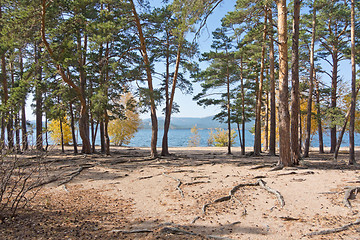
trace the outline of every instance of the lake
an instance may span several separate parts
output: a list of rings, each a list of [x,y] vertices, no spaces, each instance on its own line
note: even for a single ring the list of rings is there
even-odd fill
[[[188,142],[193,135],[190,129],[169,129],[168,141],[169,147],[184,147],[188,146]],[[151,129],[140,129],[135,135],[131,142],[126,146],[141,147],[150,147],[151,135]],[[199,129],[198,132],[200,136],[200,146],[204,147],[208,146],[207,141],[209,137],[210,129]],[[247,147],[252,147],[254,144],[254,135],[247,130],[245,136],[246,140],[245,143]],[[330,146],[330,134],[324,133],[324,146]],[[311,147],[318,147],[318,135],[314,135],[312,138]],[[163,134],[163,130],[159,130],[158,135],[158,139],[157,146],[161,147],[161,145]],[[348,134],[345,134],[342,142],[342,146],[349,146],[349,139]],[[355,145],[360,147],[360,134],[355,134]],[[240,146],[239,139],[240,138],[236,137],[235,146]]]

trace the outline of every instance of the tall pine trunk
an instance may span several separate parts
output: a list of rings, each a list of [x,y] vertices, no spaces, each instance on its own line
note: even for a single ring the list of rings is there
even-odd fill
[[[264,26],[263,33],[261,58],[260,75],[259,83],[257,89],[256,102],[255,131],[254,152],[255,155],[260,155],[261,151],[261,110],[262,100],[263,82],[264,80],[265,62],[266,38],[267,34],[267,10],[265,7],[264,14]]]
[[[133,0],[130,0],[130,1],[135,22],[139,34],[139,38],[141,47],[141,52],[142,54],[146,72],[149,91],[151,114],[152,129],[151,148],[151,157],[157,157],[157,148],[156,148],[158,132],[158,125],[156,113],[156,109],[154,95],[153,82],[151,70],[150,65],[150,61],[148,57],[145,39],[143,33],[141,24],[140,19],[136,11],[136,9]]]
[[[268,15],[269,17],[269,22],[271,27],[270,34],[269,53],[270,81],[270,130],[269,149],[269,153],[271,156],[275,156],[276,152],[276,101],[275,80],[275,69],[274,38],[274,34],[272,24],[273,24],[271,7],[270,6]]]
[[[310,49],[310,80],[308,101],[307,108],[306,132],[305,146],[304,149],[303,157],[309,157],[310,140],[311,136],[311,128],[312,110],[312,106],[314,79],[314,53],[315,49],[316,31],[316,0],[314,0],[313,3],[312,27],[312,37]]]
[[[332,76],[331,95],[331,102],[330,106],[333,111],[336,111],[337,103],[337,93],[338,73],[338,55],[337,51],[334,46],[333,48],[332,59],[333,63]],[[335,151],[337,140],[337,130],[335,122],[337,117],[333,116],[332,116],[330,132],[331,142],[331,146],[330,153],[334,153]]]
[[[42,126],[42,74],[42,68],[39,63],[39,59],[41,55],[41,50],[38,46],[38,45],[37,41],[34,46],[35,46],[35,57],[34,55],[36,66],[37,64],[35,91],[35,101],[36,107],[35,111],[36,123],[36,149],[39,150],[43,150]]]
[[[355,156],[355,144],[354,140],[355,126],[355,121],[356,99],[356,72],[355,51],[355,0],[351,0],[351,53],[352,75],[352,82],[351,87],[352,91],[351,98],[350,121],[349,132],[349,162],[347,162],[351,165],[356,163]]]
[[[316,78],[316,69],[314,69],[313,74],[313,80],[315,81],[316,87],[316,100],[317,118],[318,131],[319,141],[319,153],[324,153],[323,135],[322,124],[321,116],[320,97],[320,93],[319,82]]]
[[[279,52],[279,127],[280,149],[279,165],[288,166],[292,165],[291,157],[290,144],[290,121],[288,101],[288,59],[287,36],[287,7],[286,0],[277,0],[278,18]]]
[[[245,114],[245,91],[244,86],[243,69],[243,60],[241,56],[240,63],[240,71],[241,89],[241,95],[242,113],[242,137],[241,150],[241,154],[244,155],[245,155],[245,123],[246,119]]]
[[[178,75],[180,65],[180,61],[182,46],[181,41],[178,45],[177,57],[176,59],[175,70],[172,83],[172,88],[167,110],[166,111],[165,121],[164,126],[164,132],[162,146],[162,151],[161,155],[166,156],[164,155],[169,155],[168,146],[168,133],[170,125],[172,109],[176,88],[176,86]]]
[[[24,96],[21,103],[21,123],[22,141],[22,151],[26,151],[28,148],[27,128],[26,119],[26,108],[25,110],[26,104],[26,96]],[[22,49],[19,49],[19,63],[20,77],[21,81],[23,79],[24,71],[23,62]]]
[[[75,130],[75,123],[73,111],[73,104],[71,101],[69,104],[70,111],[71,125],[72,138],[73,140],[74,153],[77,154],[78,152],[76,137]]]
[[[300,0],[294,0],[294,8],[293,25],[292,48],[292,65],[291,69],[292,75],[292,89],[291,94],[292,92],[291,105],[291,156],[293,164],[298,165],[300,156],[299,145],[299,116],[300,108],[299,77],[299,35],[300,13]]]

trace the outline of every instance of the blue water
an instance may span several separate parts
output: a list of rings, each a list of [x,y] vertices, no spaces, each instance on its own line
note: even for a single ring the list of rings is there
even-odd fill
[[[193,136],[190,129],[170,129],[168,136],[168,143],[169,147],[188,147],[190,138]],[[127,146],[136,147],[150,147],[151,139],[151,129],[139,129],[139,131],[135,133],[135,136]],[[199,129],[198,132],[200,136],[200,147],[207,147],[208,143],[209,135],[211,131],[210,129]],[[254,136],[248,131],[246,131],[245,138],[245,143],[246,147],[253,147],[254,143]],[[324,147],[330,147],[330,139],[329,135],[326,131],[323,136],[324,142]],[[342,142],[341,146],[345,147],[349,145],[349,138],[347,133],[345,133]],[[163,134],[163,130],[158,130],[158,139],[157,146],[161,147],[162,140]],[[318,147],[318,135],[314,135],[312,138],[311,145],[313,147]],[[29,136],[29,145],[35,145],[35,133]],[[355,145],[360,147],[360,134],[355,134]],[[238,135],[235,139],[235,143],[233,146],[237,147],[240,146]],[[100,145],[99,133],[97,134],[96,145]],[[77,133],[77,140],[80,145],[81,143],[81,138]],[[43,137],[45,144],[45,133]],[[51,139],[49,139],[49,143],[52,143]]]
[[[169,129],[168,141],[169,147],[184,147],[188,146],[188,142],[193,135],[190,129]],[[151,135],[151,129],[140,129],[135,135],[128,146],[145,147],[150,147]],[[200,146],[204,147],[208,146],[208,142],[209,134],[211,130],[207,129],[198,130],[200,137]],[[254,135],[247,131],[245,135],[245,145],[248,147],[253,147],[254,143]],[[325,132],[323,136],[324,142],[324,146],[330,146],[330,139],[329,135]],[[313,147],[318,147],[318,135],[314,135],[312,138],[311,145]],[[342,141],[342,146],[349,146],[349,138],[346,132]],[[161,146],[163,131],[159,129],[158,135],[158,139],[157,146]],[[355,134],[355,145],[360,147],[360,134]],[[235,139],[235,143],[234,146],[240,146],[238,135]]]

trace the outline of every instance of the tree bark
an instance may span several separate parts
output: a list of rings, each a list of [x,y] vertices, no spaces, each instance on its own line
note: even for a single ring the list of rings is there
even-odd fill
[[[164,155],[169,155],[168,148],[168,133],[170,125],[172,109],[175,94],[178,75],[180,64],[180,60],[181,54],[182,44],[181,41],[178,45],[177,57],[176,59],[175,70],[172,83],[172,88],[168,106],[168,108],[166,111],[165,121],[164,126],[164,133],[162,145],[162,151],[161,155],[166,156]]]
[[[35,88],[35,97],[36,107],[35,111],[36,119],[36,149],[40,151],[43,150],[42,126],[42,113],[43,115],[42,108],[42,78],[42,68],[39,63],[39,59],[41,54],[41,50],[38,46],[38,43],[35,43],[35,54],[34,59],[35,57],[35,62],[37,66]]]
[[[316,97],[317,119],[318,127],[319,145],[319,153],[324,153],[323,137],[322,124],[321,116],[320,99],[320,95],[319,82],[316,78],[316,72],[314,68],[313,75],[314,75],[313,80],[315,81],[316,87]]]
[[[269,153],[271,156],[275,156],[276,150],[276,101],[275,80],[275,73],[274,40],[274,35],[272,26],[273,22],[272,17],[272,11],[270,6],[268,15],[269,17],[269,21],[271,28],[270,32],[271,36],[270,35],[269,51],[270,79],[270,130],[269,149]]]
[[[312,110],[312,106],[314,78],[314,53],[315,49],[316,31],[316,0],[314,0],[313,3],[312,27],[312,37],[310,49],[310,80],[308,101],[307,108],[306,132],[306,137],[304,149],[303,157],[309,157],[310,140],[311,136],[311,128]]]
[[[26,97],[25,95],[23,101],[22,99],[21,110],[21,122],[22,140],[22,151],[26,151],[28,148],[27,128],[26,119],[26,108],[25,110],[26,104]],[[23,79],[24,71],[23,62],[22,49],[19,49],[19,63],[20,77],[21,81]]]
[[[101,149],[101,153],[105,153],[106,146],[105,145],[105,137],[104,122],[103,120],[100,120],[100,133]]]
[[[279,110],[279,125],[280,147],[279,165],[288,166],[292,166],[291,156],[290,149],[290,120],[288,102],[288,95],[289,97],[288,88],[288,59],[287,36],[287,9],[286,0],[277,0],[278,18],[278,23],[279,45]]]
[[[146,70],[148,86],[149,89],[151,110],[152,131],[151,146],[151,157],[157,157],[157,151],[156,147],[157,143],[157,137],[158,125],[156,113],[156,109],[154,95],[153,83],[151,70],[150,66],[150,62],[148,57],[146,45],[139,16],[138,16],[133,0],[130,0],[130,1],[135,22],[138,30],[140,43],[141,45],[141,51]]]
[[[5,54],[4,52],[1,56],[1,64],[2,70],[1,74],[2,80],[3,90],[3,94],[2,105],[3,103],[6,107],[7,106],[8,98],[8,86],[6,72],[6,61]],[[5,129],[6,129],[8,124],[6,120],[8,117],[8,113],[4,112],[3,111],[2,118],[2,123],[1,136],[2,150],[5,146]]]
[[[231,115],[230,90],[230,83],[229,66],[229,62],[227,65],[227,83],[226,81],[227,89],[227,116],[228,134],[228,144],[227,148],[228,150],[227,154],[229,155],[233,154],[231,152],[231,142],[232,138],[231,137]],[[228,55],[228,53],[226,50],[226,54]]]
[[[330,106],[333,111],[336,111],[337,103],[337,93],[338,73],[338,55],[337,51],[334,46],[333,48],[332,59],[333,63],[332,76],[331,98],[331,104]],[[332,126],[330,130],[331,144],[331,146],[330,153],[334,153],[335,151],[337,140],[337,135],[336,124],[334,124],[335,120],[335,116],[332,116],[331,124]]]
[[[262,50],[261,56],[260,77],[258,86],[257,90],[256,101],[256,108],[255,131],[254,150],[254,154],[256,155],[260,155],[261,151],[261,110],[262,100],[263,82],[264,78],[265,62],[266,39],[267,33],[267,10],[265,7],[264,12],[264,22]]]
[[[74,153],[77,154],[78,152],[76,137],[75,130],[75,123],[73,111],[73,104],[71,101],[69,104],[70,111],[71,125],[72,138],[73,140]]]
[[[245,93],[244,86],[243,69],[243,63],[242,58],[241,56],[240,63],[240,74],[241,86],[241,90],[242,114],[242,136],[241,153],[243,155],[245,155],[245,124],[246,120],[245,113]]]
[[[63,126],[62,121],[63,123],[62,119],[63,120],[61,116],[59,119],[60,130],[61,138],[61,145],[62,153],[63,153],[65,152],[64,147],[64,141],[63,130]]]
[[[299,34],[300,12],[300,0],[294,0],[294,8],[293,25],[292,48],[292,65],[291,69],[292,75],[292,89],[291,94],[292,92],[291,105],[291,155],[292,161],[294,165],[298,165],[300,156],[299,145],[299,116],[300,108],[299,77]]]
[[[355,51],[355,0],[351,0],[351,53],[352,75],[352,79],[351,90],[352,88],[351,97],[350,119],[349,134],[349,159],[348,164],[352,165],[356,163],[355,156],[355,141],[354,143],[355,135],[355,121],[356,99],[356,72]]]

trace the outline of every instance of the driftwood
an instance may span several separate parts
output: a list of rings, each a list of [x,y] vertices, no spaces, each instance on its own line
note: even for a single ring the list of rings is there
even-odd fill
[[[343,201],[345,206],[351,209],[352,208],[351,204],[349,200],[353,194],[357,194],[358,192],[359,190],[360,192],[360,187],[354,187],[347,189],[344,196],[344,200]]]
[[[336,233],[347,230],[348,229],[352,226],[359,225],[360,223],[360,218],[354,222],[347,224],[337,228],[329,229],[320,231],[312,232],[305,235],[307,236],[324,235],[334,233]]]
[[[261,179],[260,178],[257,182],[253,183],[242,183],[237,185],[230,190],[228,195],[216,199],[212,202],[204,204],[202,208],[202,214],[205,215],[206,213],[206,209],[211,205],[217,203],[228,201],[232,199],[237,202],[242,206],[243,206],[243,211],[242,215],[246,215],[247,211],[240,200],[236,198],[234,194],[241,188],[247,186],[259,186],[269,192],[275,195],[277,198],[282,208],[285,204],[285,202],[283,196],[277,191],[271,188],[266,185],[266,182]],[[195,223],[199,218],[200,220],[200,216],[198,216],[193,219],[191,223]]]

